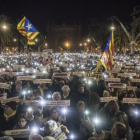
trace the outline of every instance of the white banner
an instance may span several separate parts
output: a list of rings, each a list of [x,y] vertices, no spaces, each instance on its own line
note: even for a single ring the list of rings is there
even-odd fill
[[[30,129],[20,129],[16,130],[8,130],[4,131],[4,135],[10,136],[9,135],[11,136],[18,135],[26,135],[30,134]]]
[[[120,82],[122,80],[119,78],[105,78],[105,81],[110,82]]]
[[[9,84],[4,83],[0,83],[0,88],[6,89],[10,89],[11,87],[11,85]]]
[[[45,100],[45,104],[48,106],[70,106],[70,100],[63,100],[57,101],[49,100]]]
[[[118,97],[100,97],[100,102],[107,102],[111,100],[113,100],[117,101],[118,99]]]
[[[17,80],[21,81],[24,80],[33,80],[33,76],[19,76],[18,75]]]
[[[14,70],[18,70],[18,68],[25,68],[25,65],[14,65],[13,68]]]
[[[123,73],[130,76],[136,76],[136,73]]]
[[[130,77],[130,75],[126,73],[127,74],[122,73],[118,73],[117,76],[124,77]]]
[[[131,103],[140,104],[140,98],[123,98],[123,103]]]
[[[14,97],[10,98],[9,98],[2,100],[1,101],[2,104],[5,104],[9,102],[14,101],[19,102],[19,96]]]
[[[50,79],[36,79],[32,82],[35,84],[46,83],[51,83],[53,81]]]
[[[108,86],[114,88],[126,88],[126,84],[120,83],[108,83]]]
[[[137,90],[137,87],[135,86],[127,86],[127,90]]]
[[[131,82],[140,82],[140,79],[131,79]]]
[[[66,74],[58,73],[54,73],[53,75],[54,77],[63,78],[67,78],[71,75],[70,74]]]
[[[134,69],[136,67],[134,66],[125,66],[125,69]]]
[[[23,72],[12,72],[12,74],[13,76],[24,75]]]

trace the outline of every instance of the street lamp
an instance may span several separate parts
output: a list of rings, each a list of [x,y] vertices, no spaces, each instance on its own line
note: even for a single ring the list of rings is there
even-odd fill
[[[68,42],[66,43],[67,51],[69,49],[70,51],[70,46]]]
[[[88,38],[87,41],[88,42],[92,41]]]
[[[116,28],[113,26],[111,26],[111,30],[114,30]]]
[[[13,41],[16,42],[18,40],[14,38]]]
[[[2,26],[3,29],[7,29],[7,26],[5,25]]]
[[[35,41],[36,42],[39,40],[36,38]]]
[[[81,46],[82,46],[82,43],[78,44]]]

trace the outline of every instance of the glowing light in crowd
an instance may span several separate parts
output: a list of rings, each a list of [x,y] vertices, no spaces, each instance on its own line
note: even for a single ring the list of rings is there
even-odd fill
[[[89,113],[89,111],[87,110],[85,110],[85,114],[88,115]]]
[[[37,133],[38,132],[38,128],[37,127],[33,127],[32,130],[33,133]]]
[[[139,114],[137,110],[135,110],[134,113],[136,115],[138,115]]]
[[[46,103],[44,102],[46,101],[42,100],[40,101],[41,105],[44,105]]]
[[[26,91],[22,91],[22,94],[25,95],[26,93]]]
[[[98,120],[100,119],[96,118],[92,121],[97,125],[98,125],[100,121]]]
[[[33,111],[32,110],[32,108],[30,107],[26,110],[29,112]]]
[[[93,83],[92,82],[90,79],[88,82],[89,85]]]
[[[75,137],[72,133],[70,136],[70,139],[74,139]]]
[[[63,114],[65,114],[69,111],[65,108],[63,108],[62,111]]]
[[[51,99],[51,95],[49,93],[47,96],[48,99]]]

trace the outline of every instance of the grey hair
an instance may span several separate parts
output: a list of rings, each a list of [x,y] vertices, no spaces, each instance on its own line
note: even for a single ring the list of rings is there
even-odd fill
[[[68,85],[64,85],[62,88],[62,90],[66,88],[68,88],[70,90],[69,86]]]
[[[61,96],[60,92],[54,92],[52,96],[52,100],[56,94],[59,94],[60,96],[61,98]]]

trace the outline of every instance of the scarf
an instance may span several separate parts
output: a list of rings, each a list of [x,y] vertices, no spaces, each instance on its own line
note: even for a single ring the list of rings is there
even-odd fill
[[[42,88],[40,86],[39,89],[42,97],[44,97],[44,93]]]
[[[4,113],[4,118],[5,116],[6,121],[8,121],[10,117],[14,116],[16,114],[16,110],[14,111],[13,112],[13,113],[8,116],[8,115]]]

